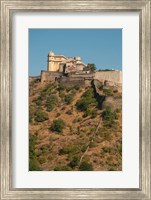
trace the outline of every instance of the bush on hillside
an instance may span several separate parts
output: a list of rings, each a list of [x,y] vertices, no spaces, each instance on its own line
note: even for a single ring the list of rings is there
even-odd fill
[[[35,148],[36,142],[37,144],[36,136],[34,135],[30,135],[29,142],[29,171],[40,171],[41,169],[37,160],[36,159]]]
[[[39,106],[42,104],[42,98],[43,97],[39,96],[33,100],[34,103]]]
[[[74,86],[74,89],[79,90],[80,88],[80,84],[79,86],[78,84]]]
[[[51,130],[51,131],[59,133],[62,133],[63,129],[64,129],[66,124],[64,120],[60,119],[56,119],[58,120],[54,120],[50,128]]]
[[[74,168],[78,165],[79,161],[79,157],[75,156],[74,156],[70,162],[69,165],[71,168]]]
[[[104,122],[104,125],[109,128],[116,128],[116,124],[115,120],[119,119],[118,118],[117,112],[118,113],[116,110],[113,112],[111,111],[111,107],[105,107],[107,108],[103,111],[102,116],[102,118]]]
[[[71,167],[67,166],[58,166],[54,168],[54,171],[71,171],[72,170]]]
[[[59,153],[60,155],[69,154],[74,154],[79,152],[79,147],[76,145],[66,145],[68,146],[64,146],[61,150],[60,148]]]
[[[36,112],[36,113],[35,121],[38,122],[42,122],[46,120],[48,120],[48,114],[43,111],[40,109]]]
[[[91,111],[91,118],[95,118],[97,115],[97,110],[95,109]]]
[[[106,120],[111,121],[117,119],[117,112],[116,111],[114,112],[111,111],[111,107],[106,107],[106,108],[103,112],[102,114],[103,120]]]
[[[41,96],[44,97],[45,97],[51,93],[52,93],[52,92],[55,88],[56,90],[57,84],[53,82],[50,82],[46,84],[41,92]]]
[[[33,159],[29,159],[29,171],[41,171],[41,169],[38,163],[35,158]]]
[[[103,89],[103,93],[104,92],[106,96],[113,96],[113,90],[111,89]]]
[[[82,111],[87,111],[90,106],[92,105],[97,106],[97,102],[94,96],[93,91],[92,89],[88,89],[82,96],[82,98],[76,102],[76,106],[77,110]]]
[[[67,95],[66,95],[64,99],[67,105],[71,104],[73,100],[74,95],[71,93]]]
[[[53,108],[57,105],[58,101],[58,99],[56,95],[52,94],[48,96],[46,100],[46,107],[48,112],[49,110],[49,112],[53,110]]]
[[[88,161],[84,161],[80,164],[79,169],[81,171],[93,171],[93,169],[92,165],[87,162]]]

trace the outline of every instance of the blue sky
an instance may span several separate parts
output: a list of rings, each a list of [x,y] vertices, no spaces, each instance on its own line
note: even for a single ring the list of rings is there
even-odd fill
[[[56,55],[60,54],[69,57],[75,57],[79,56],[85,64],[90,63],[94,63],[98,69],[115,69],[122,70],[122,29],[29,29],[29,75],[32,76],[40,75],[41,70],[47,70],[47,58],[48,52],[53,51]]]

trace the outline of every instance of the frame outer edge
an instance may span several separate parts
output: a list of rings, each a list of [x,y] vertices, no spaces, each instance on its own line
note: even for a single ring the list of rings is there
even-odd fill
[[[1,67],[0,71],[1,81],[1,128],[1,168],[1,199],[8,199],[6,200],[15,199],[54,199],[93,199],[143,199],[150,200],[150,192],[151,188],[150,179],[150,169],[151,165],[150,160],[150,119],[151,115],[150,82],[151,78],[150,61],[150,8],[150,0],[146,1],[137,1],[140,2],[149,2],[142,8],[142,25],[143,29],[142,36],[142,67],[143,65],[142,74],[142,82],[141,86],[142,90],[142,128],[143,132],[142,137],[142,191],[118,191],[109,191],[107,195],[107,191],[101,191],[97,192],[88,190],[89,191],[84,190],[76,191],[77,190],[67,191],[59,191],[57,196],[57,190],[53,191],[40,191],[40,188],[37,192],[30,189],[26,191],[24,190],[10,191],[10,178],[9,170],[10,148],[9,139],[10,137],[9,132],[11,120],[10,116],[11,92],[11,75],[10,71],[9,64],[11,64],[10,49],[9,26],[9,7],[7,3],[11,3],[12,6],[16,1],[19,6],[19,4],[28,1],[22,1],[20,0],[11,2],[11,1],[0,0],[1,4]],[[119,1],[123,3],[123,8],[126,1]],[[100,5],[100,9],[104,6]],[[114,198],[112,196],[114,192]],[[34,5],[34,1],[29,1],[33,2]],[[68,8],[71,9],[75,8]],[[148,125],[148,127],[145,126]]]
[[[151,171],[150,173],[151,163],[150,157],[151,155],[151,151],[150,147],[151,143],[150,144],[151,131],[150,127],[151,111],[150,87],[151,79],[151,71],[150,66],[151,68],[150,57],[151,57],[150,53],[150,33],[151,35],[150,25],[151,21],[150,20],[150,2],[148,2],[142,11],[142,16],[143,14],[142,21],[142,72],[142,122],[142,190],[146,196],[147,200],[151,198],[150,194],[151,190]]]

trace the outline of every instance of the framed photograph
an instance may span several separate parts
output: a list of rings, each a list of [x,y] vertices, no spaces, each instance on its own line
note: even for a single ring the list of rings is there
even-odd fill
[[[1,6],[1,111],[1,199],[98,199],[142,199],[147,200],[151,199],[151,179],[150,168],[151,164],[150,143],[151,132],[150,125],[151,110],[150,87],[150,60],[151,56],[150,45],[150,18],[150,0],[131,1],[127,0],[115,1],[50,1],[27,1],[0,0]]]

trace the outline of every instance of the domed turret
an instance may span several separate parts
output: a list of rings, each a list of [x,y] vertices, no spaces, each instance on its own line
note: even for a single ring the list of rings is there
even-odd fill
[[[48,54],[50,56],[54,56],[54,54],[51,50]]]

